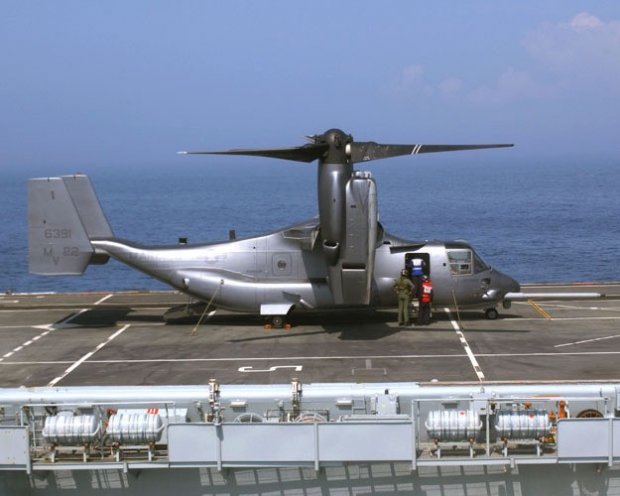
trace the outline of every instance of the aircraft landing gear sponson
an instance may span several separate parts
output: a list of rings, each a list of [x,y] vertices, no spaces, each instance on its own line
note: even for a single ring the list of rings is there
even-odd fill
[[[498,318],[499,314],[497,310],[494,308],[487,308],[485,312],[485,317],[490,320],[494,320]]]

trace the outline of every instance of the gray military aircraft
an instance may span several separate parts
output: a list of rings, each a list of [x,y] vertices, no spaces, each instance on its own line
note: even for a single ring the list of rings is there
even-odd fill
[[[397,156],[450,151],[510,147],[510,144],[470,145],[393,145],[355,141],[341,130],[332,129],[322,134],[309,136],[309,144],[289,148],[180,152],[186,154],[250,155],[306,162],[318,161],[318,218],[255,237],[204,244],[165,246],[144,246],[114,237],[87,175],[29,179],[29,272],[47,275],[82,274],[88,265],[105,263],[112,257],[216,308],[259,313],[279,328],[293,309],[315,309],[361,307],[390,307],[396,304],[393,283],[407,263],[415,258],[423,260],[425,273],[433,278],[434,304],[462,309],[484,309],[488,318],[497,318],[496,306],[502,302],[507,309],[512,299],[524,298],[515,280],[486,264],[467,243],[460,241],[408,241],[388,234],[378,220],[376,185],[369,172],[354,170],[353,164]]]

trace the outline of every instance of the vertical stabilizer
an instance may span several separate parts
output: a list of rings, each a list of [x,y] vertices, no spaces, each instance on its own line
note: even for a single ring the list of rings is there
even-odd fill
[[[28,180],[28,215],[29,237],[29,269],[31,273],[46,275],[63,275],[82,274],[94,253],[85,228],[63,178],[41,178]],[[85,189],[78,186],[78,203],[85,202],[88,194]],[[85,218],[97,217],[91,210]],[[102,228],[101,223],[94,222],[97,230]]]
[[[108,238],[113,237],[113,233],[109,224],[101,208],[95,192],[87,175],[79,174],[80,175],[63,176],[62,179],[80,218],[89,238]]]

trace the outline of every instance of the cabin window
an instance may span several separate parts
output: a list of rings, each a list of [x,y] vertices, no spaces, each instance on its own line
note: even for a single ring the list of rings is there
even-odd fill
[[[469,275],[473,273],[473,254],[471,250],[467,249],[455,249],[447,251],[448,260],[449,260],[450,273],[453,275]]]

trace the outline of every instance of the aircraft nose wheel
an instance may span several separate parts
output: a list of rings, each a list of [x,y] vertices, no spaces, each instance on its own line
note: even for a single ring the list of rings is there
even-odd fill
[[[485,317],[489,320],[493,320],[497,319],[499,315],[498,311],[494,308],[487,308],[485,312]]]

